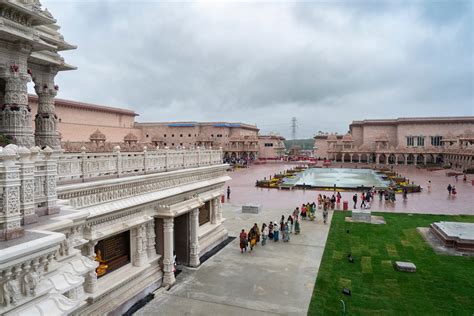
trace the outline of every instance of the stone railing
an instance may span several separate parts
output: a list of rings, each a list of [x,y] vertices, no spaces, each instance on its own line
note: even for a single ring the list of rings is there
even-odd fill
[[[58,182],[77,182],[97,178],[106,178],[121,177],[129,175],[134,175],[155,173],[190,168],[214,165],[222,163],[222,150],[205,150],[201,149],[185,150],[180,150],[162,149],[150,151],[145,150],[141,152],[120,152],[120,148],[115,148],[113,152],[109,153],[88,153],[84,151],[81,153],[64,153],[59,156],[57,164]]]

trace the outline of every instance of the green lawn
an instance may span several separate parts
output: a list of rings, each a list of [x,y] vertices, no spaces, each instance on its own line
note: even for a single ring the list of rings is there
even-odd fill
[[[474,256],[466,257],[437,255],[416,230],[416,227],[427,227],[434,221],[463,221],[474,222],[474,216],[412,215],[405,214],[379,213],[374,214],[384,216],[386,225],[375,225],[363,223],[348,223],[343,219],[351,213],[335,212],[308,313],[310,315],[334,315],[341,314],[341,298],[345,301],[347,315],[474,315]],[[393,267],[394,261],[412,261],[417,267],[417,273],[397,272]],[[343,287],[351,288],[352,296],[342,294]],[[348,252],[352,254],[356,262],[350,263],[347,259]]]

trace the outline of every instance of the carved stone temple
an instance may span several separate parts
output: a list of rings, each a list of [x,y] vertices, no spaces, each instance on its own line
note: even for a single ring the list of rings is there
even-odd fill
[[[149,293],[175,282],[175,263],[194,267],[199,266],[201,257],[228,237],[223,225],[221,199],[224,183],[228,180],[221,150],[199,149],[145,149],[138,152],[122,152],[118,146],[109,152],[89,153],[85,149],[78,153],[61,152],[54,103],[58,88],[53,81],[58,71],[75,69],[64,62],[58,51],[76,48],[65,42],[53,17],[37,0],[0,0],[0,134],[12,142],[0,149],[0,315],[121,314]],[[32,126],[31,110],[28,105],[27,84],[33,81],[38,98],[38,113]]]

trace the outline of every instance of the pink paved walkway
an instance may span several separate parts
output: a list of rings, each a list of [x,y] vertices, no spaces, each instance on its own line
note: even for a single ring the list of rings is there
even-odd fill
[[[468,180],[465,184],[460,176],[457,183],[453,177],[449,178],[445,175],[445,171],[428,171],[417,169],[412,166],[396,166],[394,170],[425,188],[422,193],[409,194],[406,203],[402,199],[401,194],[397,194],[397,200],[394,207],[384,202],[378,202],[378,195],[372,205],[372,211],[387,211],[438,214],[465,214],[474,215],[474,187],[470,181],[474,179],[474,175],[468,175]],[[233,204],[241,204],[250,203],[263,204],[264,208],[292,209],[297,205],[314,201],[319,193],[331,195],[330,191],[302,190],[291,190],[265,189],[255,187],[255,181],[284,170],[294,167],[294,165],[276,164],[265,164],[263,165],[254,165],[248,168],[229,173],[232,178],[227,184],[231,187],[231,198],[229,202]],[[449,198],[446,188],[449,183],[455,185],[458,193],[455,198]],[[352,207],[352,198],[353,192],[342,192],[342,200],[350,201],[349,206]],[[427,192],[428,179],[432,181],[431,192]]]

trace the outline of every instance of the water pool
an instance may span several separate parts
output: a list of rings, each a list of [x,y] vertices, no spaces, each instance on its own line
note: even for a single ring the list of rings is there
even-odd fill
[[[370,169],[355,169],[333,168],[309,168],[291,178],[285,178],[281,187],[306,186],[321,188],[333,188],[335,184],[339,188],[348,188],[355,189],[365,187],[387,188],[390,183],[390,180],[384,180],[381,175]]]

